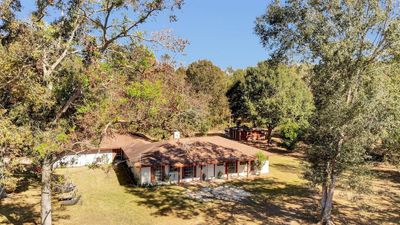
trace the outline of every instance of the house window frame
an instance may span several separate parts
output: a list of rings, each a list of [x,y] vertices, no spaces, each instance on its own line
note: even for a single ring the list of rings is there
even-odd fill
[[[236,162],[232,161],[231,162],[227,162],[227,170],[228,174],[235,173],[236,173],[237,169],[236,171]]]
[[[160,165],[156,165],[158,166],[155,166],[153,170],[154,172],[154,177],[155,181],[162,181],[163,175],[163,167]]]
[[[186,179],[187,178],[193,178],[194,176],[194,170],[193,166],[186,166],[188,167],[183,167],[182,176],[182,178]],[[188,171],[186,170],[190,170],[190,172]]]
[[[179,173],[179,167],[171,166],[170,165],[169,172],[170,173]]]

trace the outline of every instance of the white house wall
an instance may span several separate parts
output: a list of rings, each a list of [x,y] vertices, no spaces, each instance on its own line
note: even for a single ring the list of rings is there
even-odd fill
[[[61,167],[59,166],[64,165],[67,167],[77,167],[86,166],[92,164],[96,162],[98,158],[100,158],[104,161],[101,161],[102,164],[108,164],[112,163],[113,157],[115,155],[111,152],[101,152],[99,153],[88,153],[73,155],[67,155],[63,157],[58,161],[56,162],[54,166],[57,167]]]
[[[215,170],[215,177],[218,177],[218,173],[221,172],[223,174],[221,178],[226,177],[225,172],[225,164],[224,164],[221,166],[216,165]]]
[[[207,179],[211,179],[215,178],[216,173],[214,176],[214,164],[208,164],[207,167],[208,168],[207,175]]]
[[[141,170],[141,184],[150,184],[151,182],[151,168],[149,167],[142,167]]]
[[[265,174],[269,173],[269,161],[268,160],[266,161],[265,162],[260,171],[261,174]]]
[[[214,164],[208,164],[207,166],[203,166],[203,173],[207,175],[206,179],[216,179],[219,171],[224,175],[220,179],[226,179],[225,168],[225,164],[221,166],[215,165],[215,177],[214,174]],[[151,184],[151,167],[142,167],[140,171],[141,177],[141,184]],[[229,173],[230,178],[238,177],[238,174],[241,177],[247,177],[248,165],[246,164],[241,166],[238,162],[238,173]],[[169,182],[159,182],[162,183],[178,183],[178,172],[170,173],[170,166],[165,166],[165,174],[170,175]],[[180,179],[180,182],[189,182],[197,180],[200,180],[200,166],[196,166],[196,177],[192,178],[184,178]],[[269,173],[269,161],[266,161],[260,170],[260,174],[265,174]],[[250,175],[254,174],[252,171]],[[180,176],[182,177],[182,173]]]
[[[247,163],[243,165],[240,165],[240,163],[238,163],[238,170],[239,176],[247,176]]]

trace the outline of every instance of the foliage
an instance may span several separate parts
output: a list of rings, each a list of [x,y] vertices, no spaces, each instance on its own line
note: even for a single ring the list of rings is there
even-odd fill
[[[284,140],[283,143],[284,146],[291,150],[293,150],[298,139],[301,134],[301,131],[299,125],[290,121],[289,121],[279,127],[281,135]]]
[[[100,168],[101,165],[95,162],[94,162],[92,163],[91,163],[87,165],[88,169],[93,169],[91,170],[96,169]]]
[[[226,94],[228,98],[229,102],[229,106],[232,113],[233,120],[235,121],[239,126],[242,121],[244,122],[250,118],[250,113],[246,104],[244,85],[243,81],[239,80],[234,82],[234,83],[229,89]]]
[[[9,157],[28,156],[41,166],[42,184],[42,224],[51,224],[51,209],[50,186],[52,164],[66,152],[73,150],[79,151],[92,147],[89,143],[98,144],[102,136],[106,134],[110,125],[120,120],[119,110],[114,111],[126,101],[122,92],[117,90],[133,90],[132,101],[154,101],[146,94],[152,94],[151,85],[149,91],[147,83],[137,83],[132,78],[150,67],[154,67],[154,56],[143,44],[144,39],[168,47],[174,51],[182,51],[187,42],[160,33],[154,37],[148,37],[139,32],[138,27],[161,11],[170,11],[180,8],[184,1],[155,0],[151,1],[137,1],[133,4],[128,1],[103,1],[36,1],[32,14],[27,21],[16,16],[24,5],[17,1],[1,1],[0,6],[0,83],[1,122],[5,121],[11,127],[25,136],[21,144],[7,138],[1,145],[2,149],[6,149]],[[149,114],[155,115],[157,108],[151,108]],[[135,96],[135,87],[137,92],[143,91],[144,95]],[[0,131],[2,135],[10,130],[7,126],[5,130]],[[129,58],[129,53],[142,53]],[[122,74],[129,70],[130,76]],[[121,53],[118,58],[114,52]],[[125,67],[124,71],[117,68]],[[158,98],[157,93],[152,97]],[[14,151],[11,155],[8,151]]]
[[[383,147],[385,151],[383,155],[384,155],[384,160],[392,164],[396,165],[400,165],[400,131],[399,129],[390,133],[388,138],[384,139],[384,145]]]
[[[377,141],[382,134],[394,124],[398,124],[398,112],[391,95],[385,87],[383,80],[387,75],[381,69],[397,61],[400,51],[400,33],[398,1],[382,0],[357,2],[353,1],[305,1],[289,1],[283,5],[278,0],[269,6],[266,13],[257,19],[256,32],[259,36],[264,46],[273,50],[272,56],[275,61],[284,60],[295,54],[293,58],[313,64],[311,82],[316,108],[316,112],[311,121],[312,125],[309,134],[309,141],[313,146],[307,153],[307,158],[309,165],[306,177],[315,184],[322,184],[322,195],[321,220],[322,224],[330,224],[334,190],[337,178],[345,171],[361,167],[368,156],[366,149]]]
[[[223,175],[224,174],[220,171],[218,171],[217,176],[218,179],[221,179]]]
[[[257,158],[255,162],[256,164],[257,169],[260,170],[261,170],[263,166],[268,159],[268,155],[267,157],[263,152],[259,151],[260,152],[257,152],[255,156],[257,157],[255,158]]]
[[[187,81],[191,85],[194,92],[199,95],[208,96],[209,100],[208,106],[210,112],[209,119],[212,126],[214,126],[225,123],[229,117],[229,110],[227,97],[225,96],[228,86],[229,81],[226,74],[222,70],[216,66],[212,64],[212,62],[205,60],[200,60],[189,65],[186,71]]]
[[[296,73],[296,68],[283,65],[276,65],[272,62],[262,62],[255,67],[247,68],[243,83],[239,81],[229,91],[231,109],[235,112],[235,117],[246,118],[258,126],[265,127],[269,129],[268,141],[271,142],[271,133],[273,129],[279,125],[286,123],[296,123],[300,127],[306,127],[308,123],[307,121],[311,114],[313,109],[313,101],[311,92],[307,86],[298,73]]]

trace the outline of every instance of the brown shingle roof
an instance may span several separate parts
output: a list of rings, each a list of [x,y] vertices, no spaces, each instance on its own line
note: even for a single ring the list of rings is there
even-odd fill
[[[135,164],[147,165],[162,164],[174,164],[179,163],[183,164],[202,163],[214,163],[226,161],[240,160],[245,161],[254,159],[259,149],[242,144],[238,142],[217,136],[209,136],[207,137],[201,137],[180,139],[179,141],[174,140],[151,143],[136,142],[121,148],[129,160]]]
[[[128,134],[122,134],[114,133],[106,136],[104,138],[101,142],[99,148],[102,149],[119,149],[132,143],[140,142],[143,143],[151,143],[147,141],[142,137],[136,135]]]

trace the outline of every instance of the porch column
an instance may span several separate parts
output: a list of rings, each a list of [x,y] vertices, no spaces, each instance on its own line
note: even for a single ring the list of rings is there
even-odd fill
[[[179,167],[178,178],[178,183],[180,183],[182,175],[182,167]]]
[[[229,163],[225,162],[225,173],[227,177],[227,179],[229,179],[228,168],[228,164]]]
[[[247,161],[247,177],[249,177],[249,174],[251,163],[250,161]]]
[[[203,173],[203,165],[200,165],[200,181],[202,181]]]
[[[239,177],[239,173],[238,168],[239,164],[237,159],[236,161],[236,172],[238,177]]]
[[[161,165],[161,173],[160,178],[161,176],[161,181],[165,180],[164,179],[164,174],[165,170],[164,172],[165,168],[164,165]]]
[[[151,183],[153,184],[155,181],[155,171],[153,166],[152,165],[150,171]]]
[[[212,164],[214,165],[214,178],[216,178],[216,164]]]

